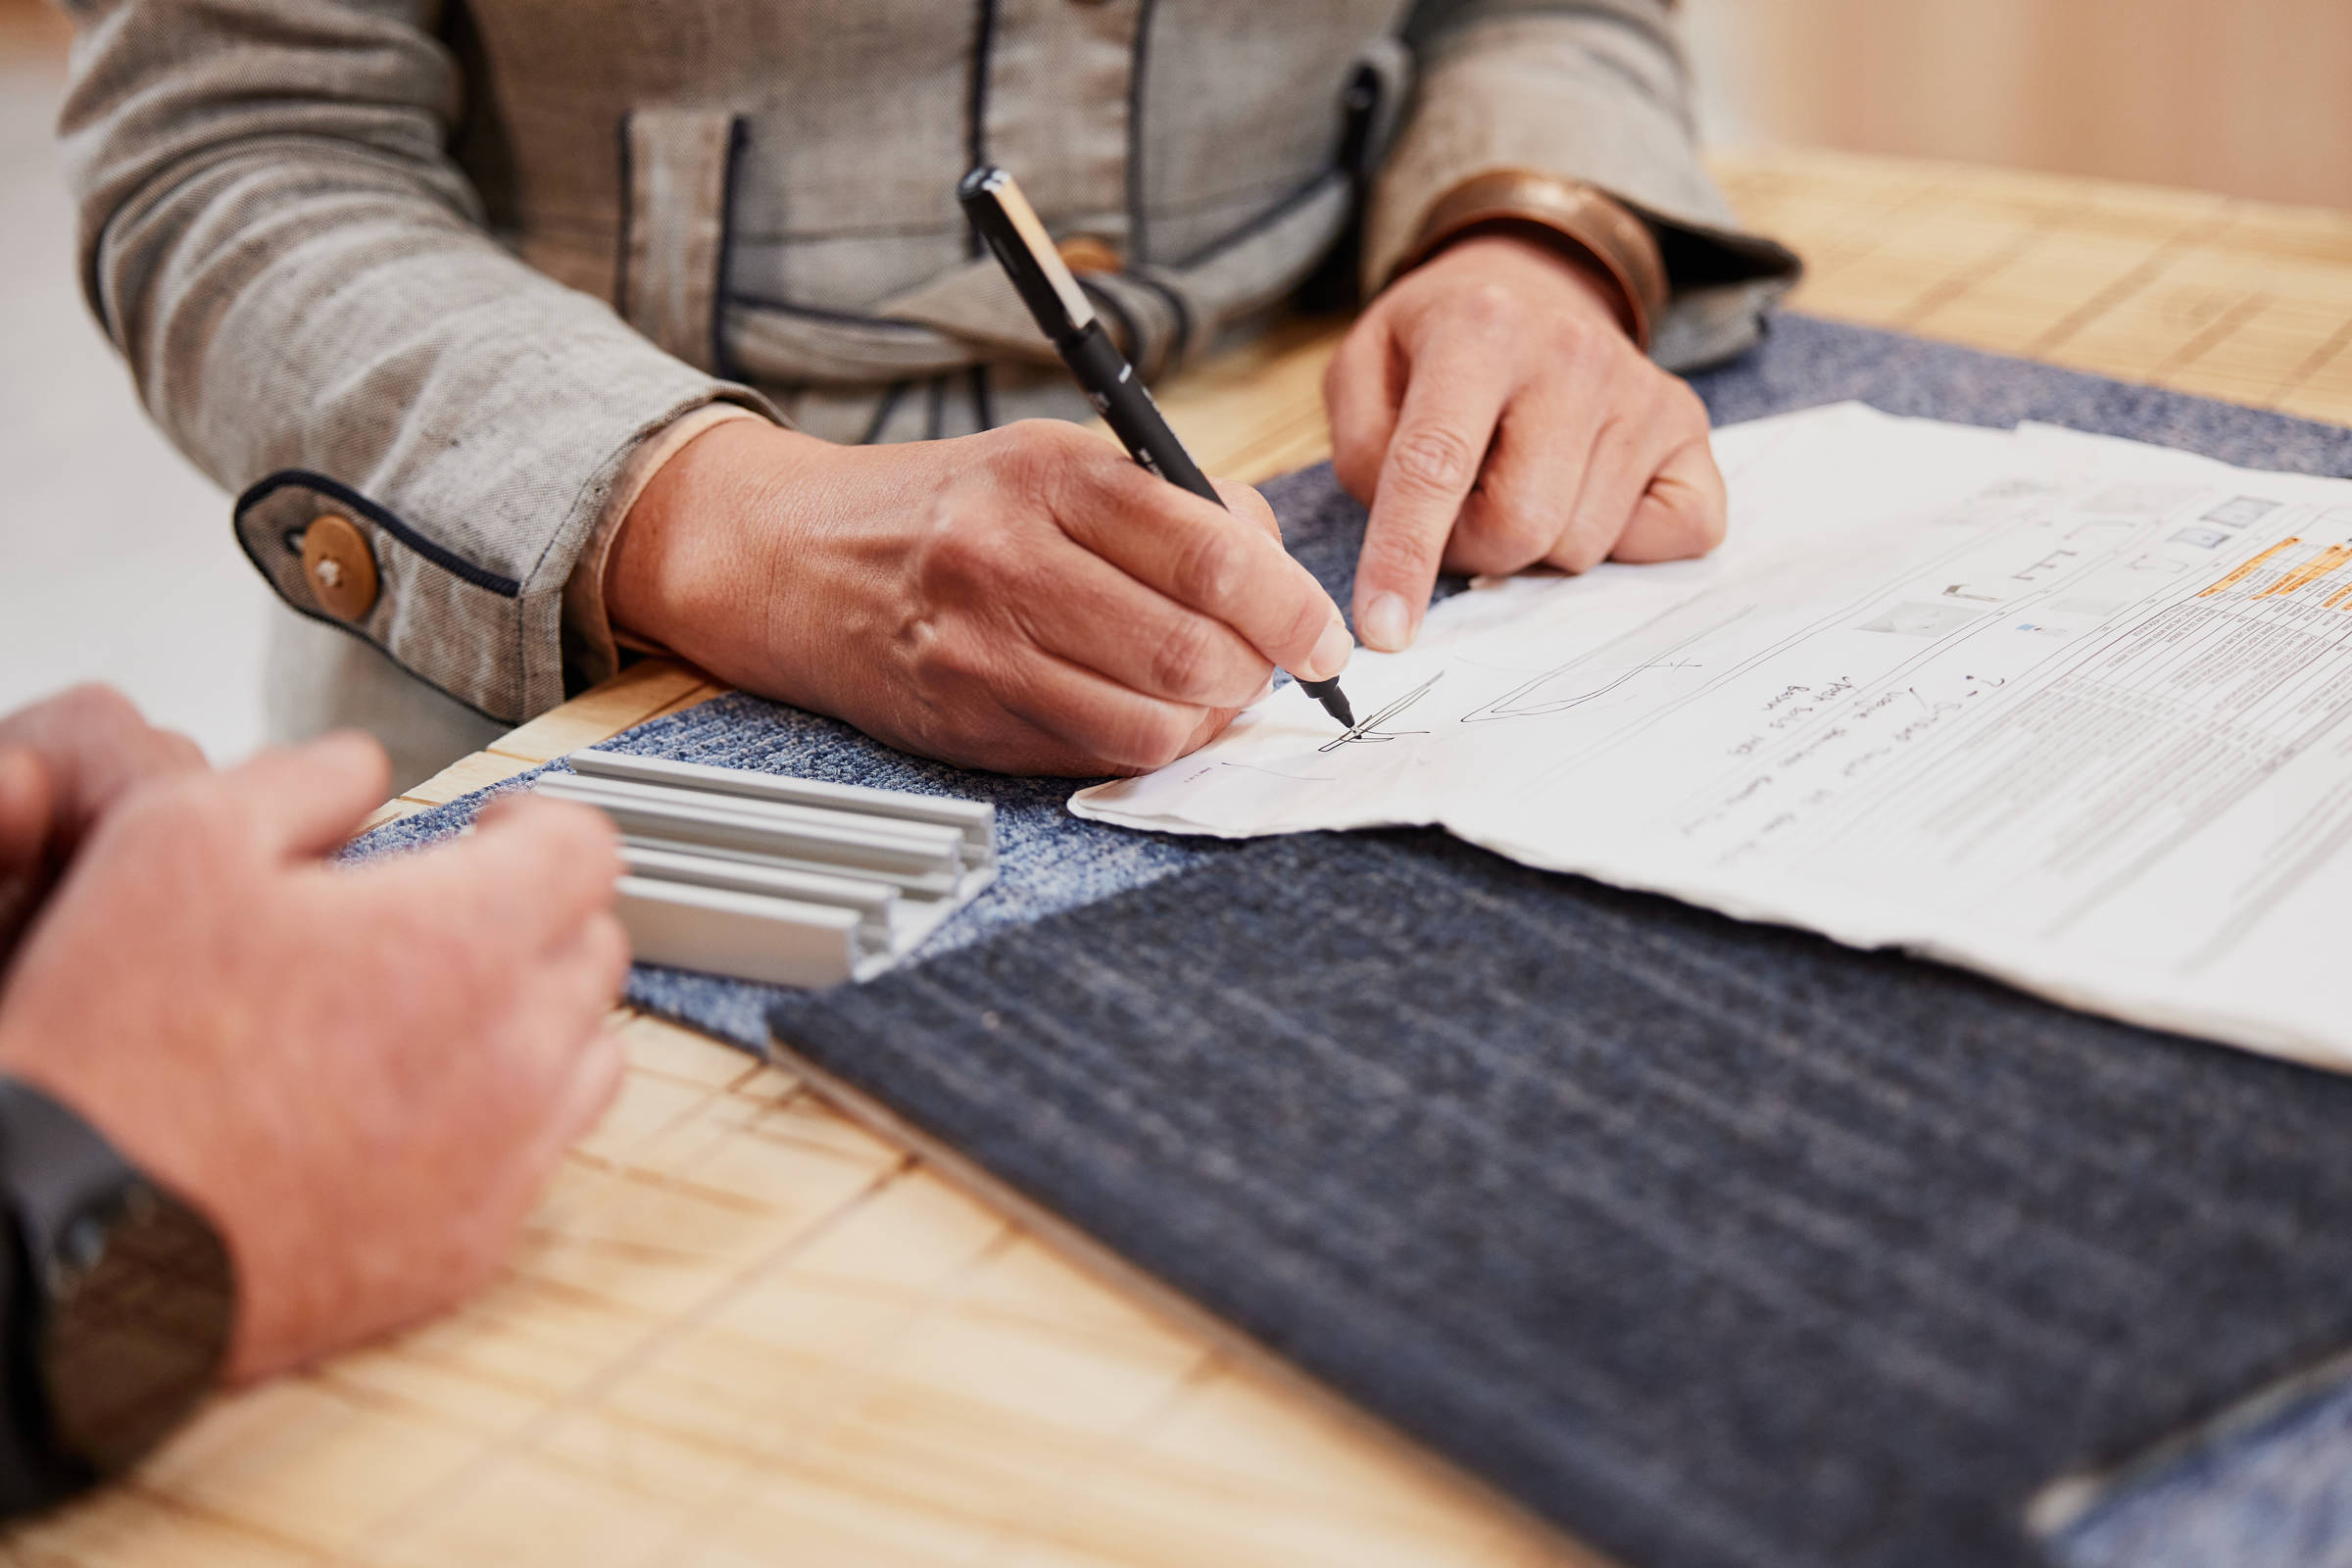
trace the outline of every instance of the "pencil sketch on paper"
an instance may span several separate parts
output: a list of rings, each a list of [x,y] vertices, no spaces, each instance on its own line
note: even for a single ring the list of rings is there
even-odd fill
[[[1426,695],[1444,677],[1441,671],[1402,697],[1388,705],[1336,739],[1319,748],[1320,752],[1328,753],[1349,745],[1392,742],[1411,735],[1423,735],[1428,731],[1385,731],[1383,726],[1405,711]]]
[[[1737,607],[1728,617],[1716,619],[1673,644],[1659,655],[1630,664],[1596,685],[1586,684],[1578,691],[1570,678],[1615,649],[1598,649],[1534,678],[1500,698],[1462,715],[1464,724],[1544,716],[1572,710],[1615,695],[1644,674],[1664,670],[1690,670],[1704,667],[1696,662],[1678,658],[1685,651],[1718,633],[1749,612],[1746,606]]]

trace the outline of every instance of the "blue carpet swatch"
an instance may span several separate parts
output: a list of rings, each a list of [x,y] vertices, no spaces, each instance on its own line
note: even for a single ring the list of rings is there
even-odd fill
[[[2352,1082],[2078,1015],[1963,974],[1518,867],[1435,834],[1318,835],[1240,844],[1129,833],[1066,816],[1067,784],[964,773],[901,757],[831,721],[737,696],[643,727],[614,744],[662,756],[996,800],[1004,831],[1004,880],[903,968],[868,985],[809,996],[640,968],[630,1000],[753,1047],[776,1035],[1398,1426],[1631,1565],[1976,1564],[2036,1561],[2025,1510],[2054,1477],[2120,1464],[2265,1385],[2352,1346]],[[2352,432],[1804,318],[1784,317],[1759,351],[1695,382],[1720,423],[1853,397],[1891,412],[2004,425],[2031,418],[2167,443],[2253,466],[2352,475]],[[2054,1549],[2082,1568],[2101,1568],[2204,1507],[2203,1540],[2319,1538],[2277,1523],[2275,1474],[2313,1474],[2312,1445],[2352,1426],[2319,1396],[2291,1452],[2237,1441],[2135,1479],[2075,1519]],[[1267,487],[1293,547],[1345,603],[1363,513],[1318,468]],[[472,799],[383,830],[362,855],[454,832]]]

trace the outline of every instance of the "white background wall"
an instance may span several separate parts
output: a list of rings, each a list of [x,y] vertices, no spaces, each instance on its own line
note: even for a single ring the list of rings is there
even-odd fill
[[[71,216],[50,135],[63,77],[51,52],[32,38],[0,30],[0,712],[80,679],[102,679],[122,687],[156,717],[193,735],[218,761],[250,753],[263,734],[259,674],[268,615],[282,613],[231,540],[227,500],[159,436],[136,402],[129,380],[84,308],[74,276]]]

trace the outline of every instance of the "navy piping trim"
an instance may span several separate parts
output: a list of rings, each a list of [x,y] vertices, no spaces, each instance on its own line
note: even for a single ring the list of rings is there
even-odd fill
[[[909,386],[906,380],[890,382],[866,429],[859,438],[858,445],[867,446],[875,444],[883,434]]]
[[[623,113],[616,122],[620,203],[617,229],[617,253],[614,259],[613,311],[625,322],[629,318],[629,264],[634,195],[630,127],[631,114]]]
[[[280,590],[280,600],[294,612],[322,625],[328,626],[362,644],[391,657],[389,651],[355,625],[294,601]],[[492,722],[512,724],[515,719],[496,713],[410,668],[410,674],[427,686]],[[270,568],[254,549],[241,529],[231,529],[239,548],[254,567],[274,587],[277,580]],[[243,508],[241,497],[237,514],[241,518]]]
[[[520,584],[515,578],[493,572],[468,561],[421,535],[387,511],[339,482],[306,469],[287,469],[263,478],[237,498],[233,514],[240,520],[257,505],[281,490],[298,487],[318,492],[366,518],[423,559],[470,584],[508,599],[519,598]]]
[[[1177,291],[1154,277],[1141,273],[1122,273],[1158,294],[1168,303],[1176,323],[1175,341],[1160,362],[1160,373],[1182,365],[1191,345],[1195,330],[1195,323],[1190,309]]]
[[[1232,230],[1173,264],[1172,270],[1186,271],[1203,265],[1278,223],[1311,201],[1335,180],[1349,183],[1346,171],[1337,167],[1315,175]]]
[[[972,394],[978,430],[983,432],[997,428],[997,421],[989,365],[984,362],[972,367],[970,373]]]
[[[1128,248],[1131,267],[1151,261],[1144,169],[1145,123],[1151,40],[1156,0],[1141,0],[1131,50],[1126,185],[1129,229]]]
[[[750,139],[747,118],[739,115],[730,121],[725,165],[721,177],[719,223],[720,229],[711,298],[712,305],[709,326],[711,372],[723,379],[743,380],[735,371],[726,342],[726,308],[734,243],[737,174]]]
[[[1132,361],[1142,358],[1146,346],[1142,341],[1133,318],[1120,301],[1106,290],[1079,277],[1081,290],[1096,307],[1100,314],[1109,317],[1115,326],[1123,353]]]
[[[803,318],[862,327],[883,328],[918,333],[936,333],[936,329],[923,323],[788,302],[747,293],[735,293],[728,296],[730,304]]]
[[[997,15],[997,0],[978,0],[967,106],[967,170],[978,168],[987,162],[987,119]],[[966,222],[966,255],[977,259],[985,249],[979,231]]]

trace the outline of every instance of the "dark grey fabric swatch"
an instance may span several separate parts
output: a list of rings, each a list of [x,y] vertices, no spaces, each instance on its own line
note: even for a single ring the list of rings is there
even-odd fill
[[[2120,1459],[2245,1391],[2352,1342],[2352,1081],[2073,1014],[1958,972],[1532,871],[1430,833],[1280,839],[870,983],[780,1004],[777,1034],[1332,1384],[1609,1552],[1637,1565],[1832,1564],[1909,1568],[2034,1561],[2021,1517],[2032,1493],[2062,1470]]]

